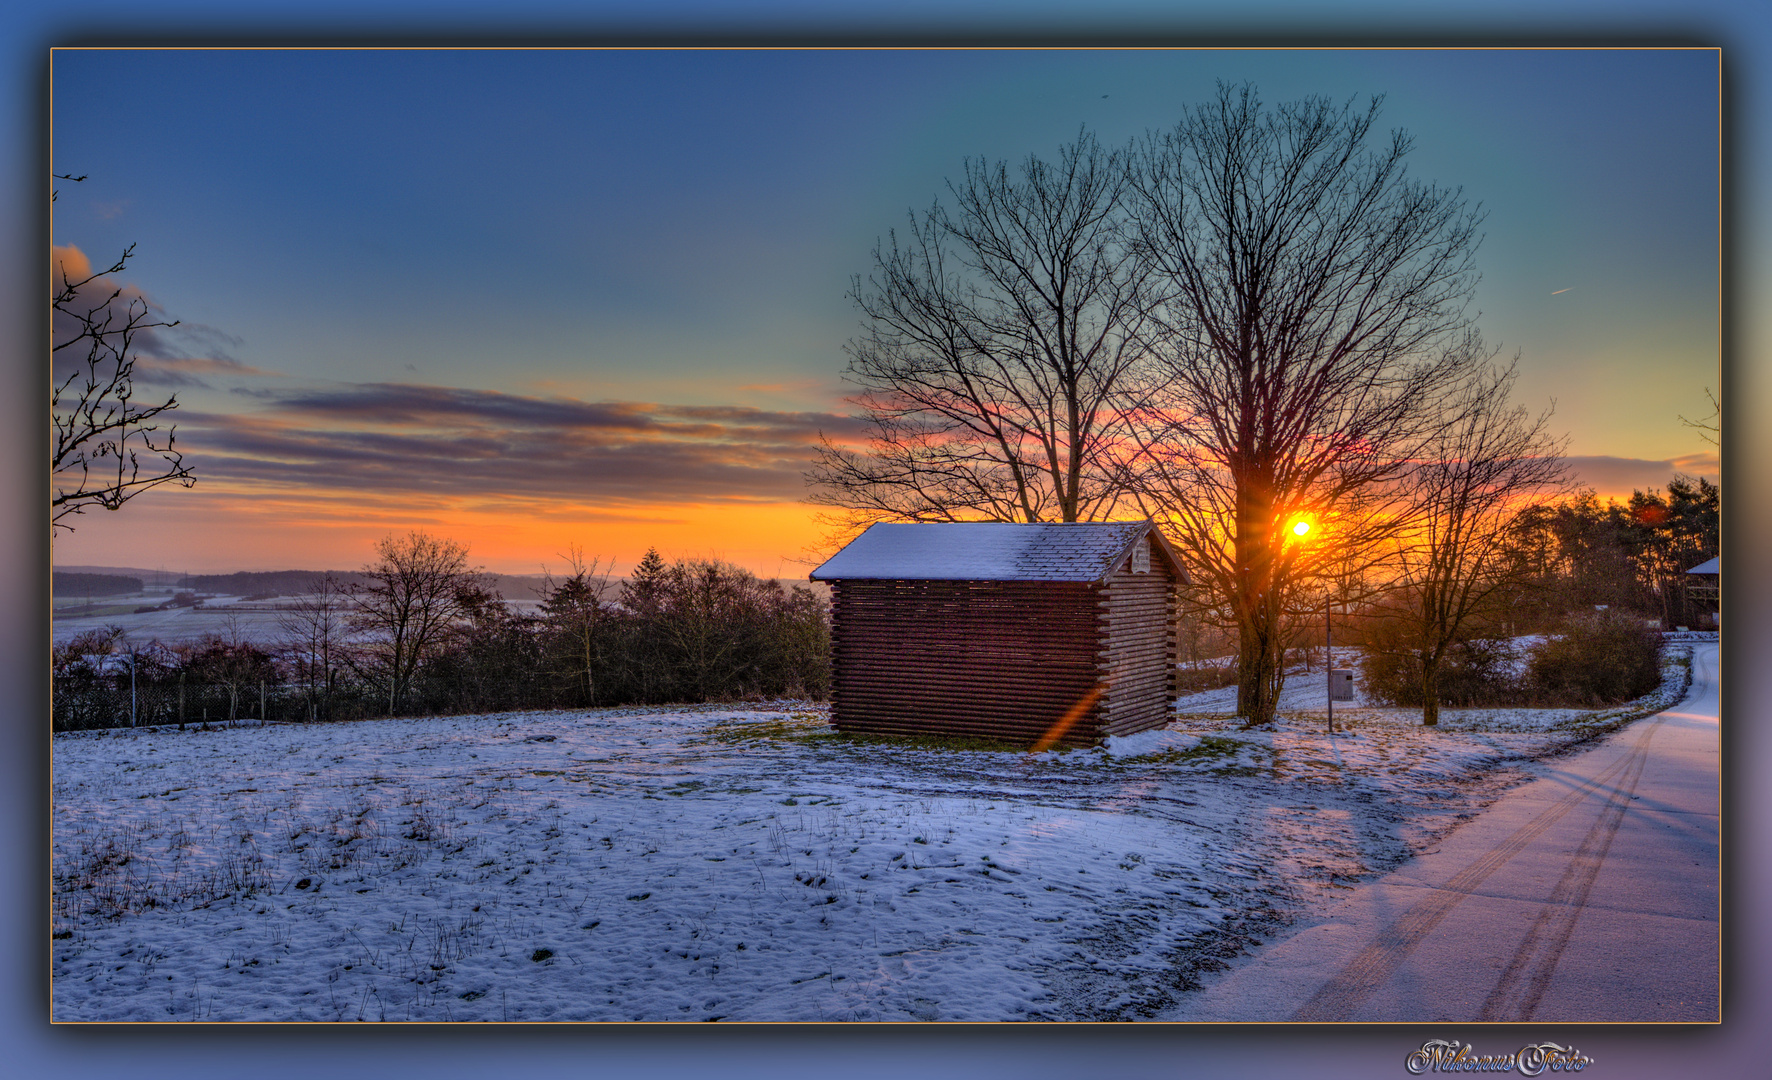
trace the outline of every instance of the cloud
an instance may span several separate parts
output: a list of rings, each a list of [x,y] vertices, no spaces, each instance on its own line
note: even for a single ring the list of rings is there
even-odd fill
[[[53,313],[52,330],[57,349],[55,363],[60,379],[92,357],[104,366],[115,360],[110,351],[124,348],[121,331],[135,315],[139,323],[126,345],[134,362],[133,379],[137,384],[175,387],[210,387],[201,376],[260,377],[275,374],[246,364],[233,355],[244,341],[213,326],[179,322],[137,287],[110,275],[123,260],[96,274],[88,256],[75,246],[52,246],[53,285],[72,290],[72,295]],[[102,334],[105,347],[95,353],[90,347],[95,332]]]
[[[157,356],[144,353],[138,354],[135,369],[135,381],[145,385],[213,388],[213,384],[204,379],[202,375],[242,378],[274,377],[278,373],[248,365],[226,354]]]
[[[52,245],[51,253],[53,272],[57,284],[64,278],[71,282],[87,277],[92,273],[89,257],[75,245]]]
[[[1720,475],[1720,463],[1714,451],[1661,460],[1653,460],[1603,456],[1572,456],[1565,459],[1582,486],[1593,487],[1600,496],[1626,497],[1631,491],[1664,487],[1676,474],[1717,480]]]
[[[633,402],[589,402],[561,397],[534,397],[459,388],[381,383],[294,390],[242,386],[233,391],[261,408],[242,413],[181,413],[180,442],[201,478],[230,487],[266,491],[322,490],[433,499],[516,502],[579,508],[687,503],[793,501],[805,497],[804,475],[821,431],[849,440],[863,434],[854,419],[830,413],[773,411],[741,406],[679,406]]]

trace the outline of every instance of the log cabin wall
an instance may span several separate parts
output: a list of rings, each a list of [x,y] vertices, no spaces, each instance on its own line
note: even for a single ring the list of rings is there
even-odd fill
[[[1111,604],[1100,585],[1074,582],[841,580],[833,582],[833,723],[842,732],[887,735],[963,735],[1032,744],[1080,702],[1089,703],[1060,740],[1061,745],[1090,745],[1101,738],[1104,703],[1096,690],[1104,656],[1123,659],[1134,674],[1131,685],[1143,687],[1148,649],[1104,647],[1109,619],[1118,619],[1128,632],[1150,624],[1149,581],[1129,583]],[[1126,703],[1115,721],[1134,725],[1149,719],[1149,709]],[[1136,575],[1156,581],[1160,589],[1164,574]],[[1134,702],[1131,690],[1119,701]]]
[[[1145,559],[1148,572],[1133,572],[1130,560],[1120,563],[1101,590],[1104,631],[1099,662],[1105,682],[1100,730],[1101,735],[1125,735],[1164,725],[1170,718],[1177,690],[1176,673],[1177,652],[1176,583],[1161,560]]]

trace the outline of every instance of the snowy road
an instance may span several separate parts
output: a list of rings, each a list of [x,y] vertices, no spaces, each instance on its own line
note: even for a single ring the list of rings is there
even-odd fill
[[[1692,685],[1681,705],[1632,724],[1585,753],[1544,764],[1541,778],[1512,792],[1433,849],[1382,879],[1362,886],[1312,921],[1191,995],[1167,1018],[1180,1020],[1709,1022],[1719,1020],[1719,767],[1718,646],[1709,642],[1694,649]]]

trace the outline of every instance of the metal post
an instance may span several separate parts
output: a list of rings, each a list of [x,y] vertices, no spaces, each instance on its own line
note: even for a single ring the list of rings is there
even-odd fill
[[[136,654],[132,647],[130,655],[131,689],[131,701],[130,726],[133,730],[137,725],[137,703],[136,680]]]
[[[1333,658],[1332,653],[1331,598],[1326,589],[1325,603],[1326,677],[1327,692],[1328,726],[1329,735],[1333,735],[1333,703],[1335,692]]]

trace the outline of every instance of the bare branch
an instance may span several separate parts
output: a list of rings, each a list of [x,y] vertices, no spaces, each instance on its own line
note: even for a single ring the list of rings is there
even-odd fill
[[[1084,133],[1052,162],[1031,156],[1012,174],[1007,164],[968,160],[947,196],[874,251],[875,273],[850,292],[864,316],[863,335],[849,344],[848,378],[860,389],[853,401],[874,433],[864,452],[824,442],[810,476],[814,502],[863,515],[908,520],[1088,521],[1109,515],[1122,497],[1123,420],[1115,408],[1121,385],[1139,358],[1142,273],[1123,240],[1124,160]]]
[[[1682,415],[1680,419],[1683,425],[1698,431],[1700,438],[1716,446],[1720,446],[1720,431],[1721,409],[1716,395],[1707,387],[1704,393],[1712,406],[1712,413],[1703,421],[1692,421]]]
[[[133,376],[137,338],[143,332],[178,324],[155,317],[146,299],[113,282],[113,276],[123,272],[134,252],[133,244],[108,268],[80,276],[70,274],[65,263],[58,265],[52,287],[52,524],[55,529],[74,529],[65,519],[93,507],[114,511],[145,490],[170,482],[189,488],[196,480],[176,446],[176,425],[162,426],[156,418],[178,407],[176,396],[147,406],[134,401]],[[84,177],[57,175],[59,179],[82,181]]]

